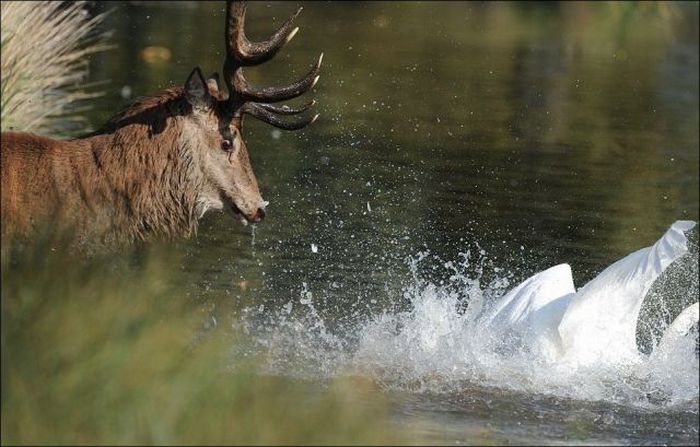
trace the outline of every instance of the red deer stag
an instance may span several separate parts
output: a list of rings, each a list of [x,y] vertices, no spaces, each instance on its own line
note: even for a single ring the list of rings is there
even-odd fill
[[[245,2],[228,1],[225,31],[226,55],[223,70],[228,95],[219,92],[216,74],[206,82],[197,66],[182,87],[171,88],[158,95],[140,100],[108,121],[100,130],[80,138],[61,141],[27,133],[9,132],[2,134],[1,157],[1,198],[3,234],[30,237],[47,223],[73,232],[78,243],[96,241],[108,244],[187,236],[196,232],[198,219],[209,209],[228,209],[243,222],[259,222],[265,215],[265,208],[242,135],[243,114],[248,114],[279,128],[290,130],[299,129],[313,122],[318,116],[304,115],[296,121],[283,120],[279,116],[300,114],[314,105],[314,101],[299,108],[272,104],[302,95],[316,84],[322,57],[302,80],[287,86],[259,88],[247,83],[242,67],[258,65],[272,58],[298,31],[291,25],[301,8],[265,42],[250,42],[244,32]]]

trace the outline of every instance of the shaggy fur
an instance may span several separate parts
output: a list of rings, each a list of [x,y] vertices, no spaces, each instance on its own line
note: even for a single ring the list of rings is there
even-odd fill
[[[181,88],[174,88],[154,97],[143,99],[113,118],[99,131],[78,139],[61,141],[26,133],[9,132],[2,134],[2,147],[0,168],[2,192],[1,197],[3,235],[30,237],[48,222],[61,231],[70,230],[76,237],[78,243],[97,241],[107,244],[148,240],[157,237],[172,238],[196,233],[198,219],[206,210],[203,206],[217,201],[220,188],[248,215],[258,209],[262,202],[243,141],[233,163],[233,173],[249,192],[248,204],[237,190],[228,191],[226,185],[212,185],[211,175],[207,171],[202,153],[220,150],[221,119],[215,110],[194,111]],[[201,128],[213,128],[210,136]],[[240,165],[238,174],[234,165]],[[216,155],[206,154],[210,159]]]

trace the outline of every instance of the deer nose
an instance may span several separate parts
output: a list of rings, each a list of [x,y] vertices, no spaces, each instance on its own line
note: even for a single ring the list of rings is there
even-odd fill
[[[266,214],[263,208],[258,208],[258,209],[255,215],[252,220],[257,223],[263,220]]]

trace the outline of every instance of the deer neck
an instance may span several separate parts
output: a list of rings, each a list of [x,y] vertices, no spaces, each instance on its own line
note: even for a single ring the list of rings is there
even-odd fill
[[[116,130],[113,134],[102,136],[108,139],[97,145],[95,159],[97,167],[111,192],[112,204],[115,210],[116,232],[120,233],[120,239],[147,240],[157,233],[172,238],[195,233],[197,228],[197,200],[196,167],[185,142],[181,141],[176,125],[169,125],[161,133],[153,134],[146,126],[134,124]]]

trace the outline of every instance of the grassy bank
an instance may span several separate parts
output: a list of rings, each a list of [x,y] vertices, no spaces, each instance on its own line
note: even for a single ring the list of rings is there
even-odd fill
[[[170,286],[168,278],[175,264],[167,254],[145,253],[80,260],[47,245],[19,253],[5,244],[2,255],[2,444],[266,444],[391,443],[399,440],[390,429],[386,404],[373,383],[358,379],[340,379],[322,385],[286,378],[260,375],[254,358],[241,363],[227,354],[235,344],[247,343],[243,337],[221,328],[203,334],[201,316],[189,299]]]

